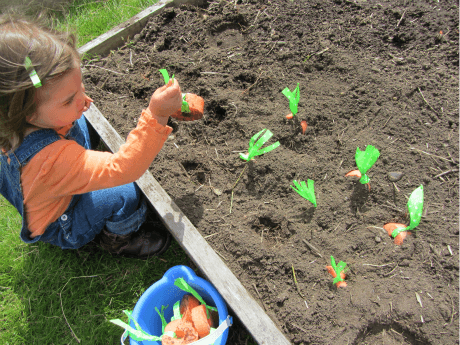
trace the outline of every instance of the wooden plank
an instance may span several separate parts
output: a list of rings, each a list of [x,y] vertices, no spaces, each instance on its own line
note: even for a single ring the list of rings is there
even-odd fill
[[[173,5],[175,1],[169,0],[161,0],[156,4],[149,7],[135,16],[98,37],[82,46],[78,50],[81,55],[85,53],[96,55],[103,55],[107,54],[112,50],[126,43],[127,37],[131,38],[136,34],[140,32],[147,22],[150,17],[159,13],[165,7]]]
[[[210,246],[190,221],[182,212],[148,170],[141,178],[136,181],[140,188],[161,217],[163,222],[180,245],[208,279],[216,288],[256,341],[262,345],[286,345],[290,343],[255,300],[251,296],[235,276]],[[85,116],[99,134],[101,138],[113,152],[117,152],[119,148],[125,142],[93,103]]]

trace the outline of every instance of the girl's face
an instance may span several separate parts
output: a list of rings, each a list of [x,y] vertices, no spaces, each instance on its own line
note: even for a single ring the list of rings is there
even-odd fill
[[[82,113],[88,109],[92,100],[85,95],[85,89],[82,83],[81,71],[79,67],[70,70],[61,77],[57,77],[53,79],[48,83],[36,90],[36,101],[38,104],[36,112],[27,118],[28,123],[40,128],[58,128],[66,126],[72,123],[81,117]]]

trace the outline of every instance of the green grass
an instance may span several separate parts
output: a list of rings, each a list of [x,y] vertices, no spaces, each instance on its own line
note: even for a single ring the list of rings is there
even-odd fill
[[[69,28],[78,32],[78,45],[80,46],[88,42],[106,32],[115,26],[130,18],[148,7],[153,5],[159,1],[155,0],[109,0],[99,1],[77,0],[72,5],[67,11],[55,12],[54,21],[56,28],[61,29]]]
[[[93,252],[72,250],[64,251],[57,247],[41,243],[29,245],[22,243],[18,237],[21,218],[2,202],[2,212],[0,240],[0,305],[0,344],[78,344],[77,338],[83,344],[114,344],[118,343],[123,330],[107,321],[116,318],[121,318],[127,321],[122,312],[125,309],[132,310],[140,296],[151,284],[160,279],[168,268],[181,264],[188,264],[188,259],[175,242],[168,251],[170,255],[159,258],[153,258],[146,261],[115,257],[100,251]]]
[[[20,241],[19,236],[22,220],[18,213],[4,198],[0,196],[0,344],[79,344],[117,344],[123,331],[120,327],[114,325],[107,320],[118,318],[128,321],[121,311],[125,309],[132,310],[140,296],[149,286],[162,277],[166,270],[176,265],[191,265],[190,260],[175,241],[167,252],[160,258],[154,258],[144,261],[113,256],[100,251],[68,250],[64,251],[57,247],[42,243],[28,245]],[[53,13],[55,26],[62,28],[68,27],[75,28],[80,39],[79,46],[105,32],[151,5],[157,1],[137,0],[117,1],[113,0],[87,1],[74,1],[71,7]]]

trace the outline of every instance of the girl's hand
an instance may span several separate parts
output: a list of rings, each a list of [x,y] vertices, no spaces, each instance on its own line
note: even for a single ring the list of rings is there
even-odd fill
[[[171,115],[181,109],[182,101],[181,90],[179,84],[175,78],[174,78],[165,85],[159,88],[155,91],[151,97],[148,109],[154,118],[167,118]]]
[[[84,101],[85,104],[84,105],[83,112],[87,111],[90,107],[91,103],[94,102],[90,97],[85,94],[84,95],[85,98]]]

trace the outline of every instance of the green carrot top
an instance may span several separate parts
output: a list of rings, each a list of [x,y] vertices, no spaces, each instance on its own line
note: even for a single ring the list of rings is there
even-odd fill
[[[361,175],[360,183],[364,184],[369,183],[369,178],[366,174],[368,170],[372,167],[379,157],[381,153],[373,145],[367,145],[365,151],[361,151],[357,146],[355,157],[356,164]]]

